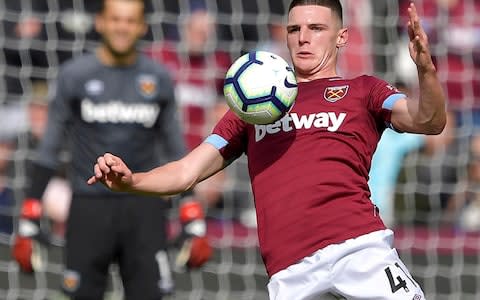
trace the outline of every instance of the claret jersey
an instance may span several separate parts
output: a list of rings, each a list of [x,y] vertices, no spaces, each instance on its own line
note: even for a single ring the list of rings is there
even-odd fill
[[[385,81],[369,76],[361,76],[353,79],[329,78],[300,83],[296,102],[289,114],[271,125],[250,125],[241,120],[230,110],[216,126],[207,141],[217,147],[225,160],[230,161],[245,153],[248,158],[248,165],[257,213],[259,242],[263,259],[270,276],[329,244],[335,244],[377,230],[386,229],[370,199],[368,180],[371,159],[383,131],[390,126],[391,109],[394,103],[405,96]]]

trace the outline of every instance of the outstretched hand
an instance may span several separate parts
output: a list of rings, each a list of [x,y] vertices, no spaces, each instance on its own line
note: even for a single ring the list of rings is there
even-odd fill
[[[410,41],[409,44],[409,48],[410,54],[413,60],[419,69],[420,70],[428,70],[434,68],[429,47],[428,37],[423,28],[415,6],[413,2],[411,2],[408,8],[409,22],[408,20],[407,29]]]
[[[93,170],[94,171],[94,175],[88,179],[87,184],[92,185],[101,182],[110,189],[116,191],[128,191],[132,185],[133,182],[132,173],[131,171],[123,161],[122,159],[109,153],[105,153],[103,156],[99,156]]]

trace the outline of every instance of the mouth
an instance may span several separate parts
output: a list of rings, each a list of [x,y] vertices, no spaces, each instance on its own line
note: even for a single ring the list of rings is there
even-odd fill
[[[299,51],[301,52],[297,52],[296,56],[300,58],[306,58],[312,56],[312,53],[307,51]]]
[[[120,47],[125,47],[130,45],[133,43],[131,38],[130,38],[126,36],[116,36],[118,37],[114,37],[111,41],[116,45]]]

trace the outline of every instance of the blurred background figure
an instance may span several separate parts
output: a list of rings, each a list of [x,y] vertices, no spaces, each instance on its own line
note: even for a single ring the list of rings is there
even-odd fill
[[[396,204],[398,216],[404,225],[410,222],[428,225],[452,225],[458,223],[458,210],[463,202],[457,194],[468,180],[471,167],[467,165],[470,151],[470,136],[475,135],[480,123],[480,20],[472,16],[480,14],[480,2],[467,0],[422,0],[417,5],[419,12],[425,16],[423,24],[433,49],[434,62],[447,95],[448,107],[450,111],[448,125],[443,134],[436,137],[426,137],[423,146],[409,155],[404,162],[404,167],[397,190]],[[393,63],[399,78],[407,82],[413,82],[417,78],[409,59],[407,49],[397,47]],[[400,41],[407,39],[407,33],[403,31],[402,26],[407,20],[406,8],[410,1],[406,0],[399,0],[400,23],[397,28]]]
[[[391,129],[387,129],[383,133],[373,157],[370,172],[369,186],[371,193],[371,198],[379,210],[380,215],[385,224],[392,229],[395,224],[395,209],[394,205],[395,193],[400,172],[402,168],[404,160],[407,154],[417,149],[423,145],[425,141],[424,135],[405,133],[398,133]],[[407,96],[411,96],[413,91],[404,82],[397,82],[395,87]]]
[[[472,0],[424,0],[419,3],[419,12],[426,16],[424,23],[426,31],[435,50],[433,54],[438,71],[448,97],[450,110],[456,114],[456,125],[459,129],[458,134],[465,136],[471,135],[480,125],[480,19],[474,16],[480,15],[480,2]],[[406,0],[399,0],[400,8],[402,15],[402,22],[406,21],[405,9],[410,1]],[[406,69],[405,60],[401,60],[398,64],[403,64]],[[407,34],[403,31],[402,36]]]
[[[30,1],[21,2],[15,1],[5,1],[3,9],[16,18],[11,19],[7,18],[2,19],[2,23],[4,30],[4,38],[9,42],[2,44],[1,51],[5,58],[5,64],[8,68],[7,72],[3,73],[3,77],[6,91],[8,95],[2,101],[16,101],[21,100],[22,96],[32,92],[31,80],[41,79],[46,77],[46,70],[49,64],[46,53],[45,47],[39,46],[45,43],[47,36],[43,21],[40,16],[47,13],[46,0]]]
[[[469,142],[469,158],[466,177],[463,182],[462,188],[458,192],[449,206],[449,216],[460,232],[480,232],[480,135],[477,130],[471,138]]]
[[[67,0],[57,3],[46,0],[27,0],[23,1],[5,1],[4,8],[9,14],[16,15],[16,19],[7,18],[3,20],[5,31],[5,36],[8,41],[2,48],[6,60],[6,64],[10,70],[4,77],[10,100],[14,99],[33,92],[32,80],[50,80],[55,72],[53,67],[76,55],[81,54],[84,50],[83,46],[87,40],[93,42],[98,40],[99,38],[93,27],[94,14],[100,7],[102,1],[85,1],[79,2]]]
[[[48,83],[45,81],[35,81],[32,85],[32,94],[30,101],[27,102],[27,106],[26,110],[28,126],[28,137],[30,149],[36,147],[39,142],[43,137],[45,132],[48,120]]]
[[[42,196],[42,201],[45,214],[51,223],[51,232],[53,242],[57,244],[63,244],[65,235],[65,228],[72,195],[71,187],[66,177],[66,170],[69,159],[69,154],[64,144],[58,155],[61,163],[61,166],[57,172],[50,180]],[[19,143],[22,143],[23,148],[28,149],[28,153],[26,154],[25,167],[27,166],[28,162],[34,158],[36,148],[44,137],[48,122],[48,85],[46,81],[40,80],[35,80],[32,85],[32,96],[26,107],[26,120],[29,128],[19,137]]]
[[[372,41],[372,34],[371,25],[373,20],[372,9],[372,2],[369,0],[357,0],[354,5],[345,5],[344,14],[345,24],[349,29],[349,34],[348,45],[355,45],[355,47],[345,47],[340,49],[338,66],[339,68],[339,73],[346,78],[350,78],[364,74],[372,74],[374,71]],[[392,79],[390,82],[394,82]]]
[[[180,40],[176,42],[168,41],[156,42],[146,51],[152,58],[168,67],[175,80],[175,92],[187,147],[189,151],[199,145],[210,132],[215,122],[226,112],[227,107],[223,97],[223,84],[225,73],[231,63],[230,55],[224,51],[218,50],[215,43],[216,39],[216,21],[213,15],[208,12],[205,7],[197,2],[192,2],[192,10],[182,20],[180,35]],[[221,172],[195,187],[195,195],[210,207],[214,208],[222,205],[224,191],[227,178],[225,172]]]
[[[48,118],[47,83],[42,80],[32,81],[32,90],[30,99],[24,106],[20,103],[12,103],[0,109],[0,113],[3,122],[0,122],[0,137],[2,141],[3,156],[2,165],[3,182],[6,186],[7,177],[11,179],[16,177],[21,178],[23,172],[18,171],[27,169],[27,162],[33,158],[35,148],[43,137],[46,129]],[[61,168],[62,171],[56,175],[48,186],[44,198],[46,204],[45,211],[47,216],[51,217],[52,225],[52,232],[55,237],[55,241],[62,243],[64,232],[64,226],[68,212],[71,194],[70,187],[64,177],[65,175]],[[6,187],[4,197],[22,194],[25,190],[14,192],[14,186]],[[61,162],[66,163],[68,159],[68,154],[63,151],[59,154]],[[18,152],[14,160],[14,156],[15,152]]]
[[[408,153],[403,161],[402,168],[398,177],[398,183],[395,194],[396,217],[402,225],[410,223],[420,225],[439,226],[448,221],[449,208],[452,204],[453,197],[457,191],[457,186],[461,179],[462,165],[455,159],[461,152],[461,145],[456,137],[456,121],[454,113],[450,112],[447,116],[447,125],[441,134],[433,136],[422,136],[423,142],[421,146]]]
[[[15,136],[0,134],[0,233],[2,234],[11,235],[13,231],[13,215],[15,203],[15,197],[14,190],[9,179],[13,175],[9,171],[14,152],[16,148],[16,140]]]
[[[287,61],[291,66],[291,60],[288,49],[286,45],[287,30],[285,24],[285,18],[278,16],[272,16],[270,21],[267,25],[269,34],[269,39],[264,41],[260,41],[257,46],[256,50],[261,50],[271,52],[280,56]]]
[[[168,41],[157,42],[145,50],[151,57],[167,66],[175,79],[175,91],[185,131],[185,135],[188,148],[192,149],[200,143],[209,132],[216,119],[226,111],[226,105],[223,99],[223,82],[225,73],[231,62],[229,53],[215,49],[215,18],[203,8],[196,8],[183,19],[180,41],[176,42]]]
[[[182,157],[185,149],[171,77],[163,66],[154,62],[138,51],[138,42],[147,31],[143,0],[103,0],[95,19],[95,30],[102,36],[101,43],[90,52],[66,61],[59,66],[58,76],[50,86],[47,118],[45,107],[39,106],[35,97],[29,105],[28,112],[32,127],[28,140],[34,149],[26,167],[29,181],[26,185],[23,201],[19,201],[20,213],[17,229],[12,245],[12,255],[20,269],[28,274],[37,275],[46,269],[47,249],[51,242],[50,232],[43,226],[42,217],[46,214],[61,224],[67,220],[61,286],[65,297],[73,299],[103,299],[107,288],[110,265],[117,265],[122,281],[125,299],[162,299],[163,295],[172,291],[173,282],[168,254],[167,199],[145,195],[125,195],[114,194],[102,187],[89,187],[85,181],[91,171],[91,163],[98,153],[111,152],[125,155],[138,171]],[[192,201],[187,213],[183,212],[181,233],[176,243],[186,257],[179,262],[179,268],[198,268],[210,257],[212,250],[205,237],[205,230],[193,232],[186,226],[194,220],[204,225],[201,205]],[[54,177],[62,168],[61,151],[64,147],[70,155],[66,170],[71,190]],[[37,95],[42,100],[47,95]],[[179,210],[182,214],[182,203]]]

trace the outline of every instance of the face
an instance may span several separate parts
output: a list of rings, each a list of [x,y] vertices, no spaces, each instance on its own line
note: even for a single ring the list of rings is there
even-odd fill
[[[335,76],[336,74],[336,59],[338,48],[343,47],[346,43],[348,35],[346,28],[342,28],[339,18],[335,16],[329,8],[315,5],[302,5],[292,8],[288,15],[287,34],[287,43],[298,81]]]
[[[33,136],[37,139],[41,139],[43,136],[46,128],[48,117],[48,106],[45,104],[30,103],[28,111],[29,115],[29,120],[31,124],[31,131]]]
[[[102,36],[104,44],[111,54],[119,57],[126,56],[134,52],[137,40],[143,36],[146,30],[146,25],[144,21],[143,4],[139,1],[115,0],[105,0],[105,6],[103,12],[97,16],[96,23],[96,29]]]
[[[205,46],[206,46],[214,31],[214,22],[211,16],[205,11],[195,11],[190,17],[186,25],[184,34],[189,48],[190,52],[195,53],[200,53],[205,50]]]

